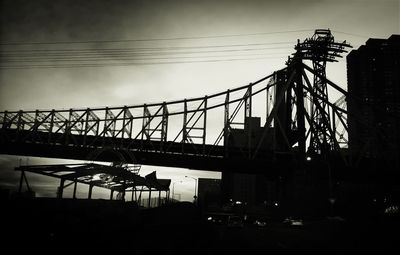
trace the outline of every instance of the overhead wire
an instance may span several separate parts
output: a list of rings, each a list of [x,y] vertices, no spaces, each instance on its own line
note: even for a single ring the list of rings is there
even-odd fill
[[[124,62],[118,63],[98,63],[100,64],[92,63],[84,64],[86,63],[79,64],[77,63],[54,65],[27,65],[5,66],[0,65],[0,69],[19,69],[42,68],[66,68],[89,67],[95,67],[124,66],[134,66],[151,65],[174,64],[187,64],[196,63],[217,62],[221,62],[244,61],[256,60],[275,59],[280,59],[287,56],[280,57],[276,57],[246,58],[222,59],[209,60],[187,61],[171,61],[159,62],[161,61],[153,62],[136,62],[122,63]]]
[[[95,54],[77,54],[73,55],[67,54],[61,54],[42,56],[43,55],[35,56],[27,56],[9,57],[5,57],[1,59],[5,61],[12,59],[51,59],[58,58],[60,59],[65,58],[83,58],[110,57],[108,58],[114,57],[118,58],[119,57],[135,57],[158,56],[170,56],[170,57],[182,55],[199,55],[207,53],[214,53],[212,54],[221,53],[230,53],[234,52],[238,53],[242,52],[248,54],[252,54],[247,52],[257,51],[266,53],[265,50],[269,50],[270,48],[265,49],[261,48],[256,49],[249,49],[231,50],[209,51],[200,51],[194,52],[196,51],[182,52],[169,52],[157,54],[151,53],[133,53],[135,54],[125,52],[119,53],[105,54],[101,53]],[[286,49],[284,48],[274,48],[277,49]],[[219,56],[224,56],[223,54]],[[263,53],[258,53],[261,54]],[[273,53],[268,53],[271,54]]]
[[[358,34],[346,32],[334,30],[330,30],[333,32],[341,34],[349,35],[357,37],[365,38],[369,38],[369,36]]]
[[[0,43],[0,45],[5,46],[0,49],[0,69],[31,68],[58,68],[81,67],[125,66],[134,65],[174,64],[183,63],[220,62],[225,61],[244,61],[260,59],[282,58],[287,56],[293,48],[290,42],[285,41],[257,43],[210,45],[171,46],[151,47],[120,47],[115,47],[116,43],[139,42],[146,42],[201,39],[254,36],[263,35],[280,34],[312,31],[311,29],[296,30],[256,33],[223,35],[203,36],[163,38],[113,40],[64,41],[48,42],[6,42]],[[81,47],[81,44],[104,44],[104,47]],[[41,45],[57,45],[57,47],[45,48],[40,48]],[[281,49],[286,51],[281,53],[279,52],[272,53],[267,51]],[[261,47],[264,46],[272,46],[276,44],[276,47]],[[189,61],[179,61],[186,58]],[[27,48],[24,46],[29,46],[35,48]],[[239,53],[235,55],[227,53]],[[255,58],[248,58],[253,56],[258,56]],[[58,48],[59,44],[63,48]],[[65,45],[74,45],[68,47]],[[9,46],[14,46],[9,49]]]
[[[281,34],[290,33],[305,32],[314,31],[314,29],[303,29],[299,30],[289,30],[283,31],[263,32],[255,33],[235,34],[221,35],[201,36],[183,37],[161,38],[134,39],[130,39],[108,40],[97,40],[75,41],[66,41],[44,42],[6,42],[0,43],[0,45],[40,45],[63,44],[81,44],[104,43],[114,43],[137,42],[161,41],[187,40],[201,39],[222,38],[234,37],[255,36],[264,35]]]
[[[187,46],[181,46],[147,47],[138,47],[116,48],[94,48],[68,49],[31,49],[25,50],[27,49],[11,50],[0,50],[6,52],[16,53],[33,52],[51,52],[58,51],[62,50],[67,52],[82,51],[116,51],[120,50],[141,51],[148,51],[155,50],[153,51],[174,50],[188,49],[205,48],[218,48],[233,47],[256,46],[273,45],[286,44],[290,45],[294,42],[269,42],[265,43],[258,43],[236,44],[214,45],[209,45]]]
[[[122,50],[114,52],[115,51],[100,51],[94,50],[90,52],[82,52],[78,51],[74,52],[65,52],[61,51],[52,53],[32,54],[4,54],[0,53],[3,60],[8,58],[27,57],[37,58],[52,57],[75,56],[82,56],[86,57],[95,56],[124,56],[129,54],[132,55],[138,55],[142,56],[158,54],[157,55],[193,54],[213,53],[230,52],[253,51],[279,49],[290,49],[290,47],[265,47],[263,48],[249,48],[233,49],[229,49],[198,51],[177,51],[155,52],[147,51],[139,52],[135,52],[137,51],[132,52],[128,50]]]
[[[257,46],[280,45],[290,44],[290,42],[270,42],[266,43],[229,44],[219,45],[182,46],[162,47],[142,47],[112,48],[56,49],[38,49],[6,50],[0,51],[0,55],[1,59],[0,64],[0,69],[30,68],[49,68],[84,67],[88,66],[92,67],[109,65],[114,66],[161,64],[191,63],[250,60],[255,58],[246,58],[234,59],[231,57],[238,57],[261,56],[267,56],[283,54],[287,55],[287,53],[270,53],[265,51],[280,49],[292,49],[288,46],[262,47]],[[195,59],[191,61],[175,61],[180,59]],[[244,54],[228,55],[225,53],[242,53]],[[155,60],[172,60],[170,61],[156,62]],[[250,52],[260,52],[255,54]],[[211,53],[215,55],[208,55]]]
[[[207,58],[230,57],[237,57],[260,56],[268,56],[279,55],[283,55],[286,53],[280,53],[276,52],[274,53],[254,53],[226,55],[211,55],[179,56],[162,57],[158,56],[154,57],[152,55],[144,56],[140,55],[138,56],[132,55],[110,56],[92,56],[88,57],[84,56],[71,56],[59,58],[58,57],[40,58],[29,58],[23,57],[25,58],[11,59],[6,61],[10,63],[19,62],[31,62],[60,61],[85,61],[102,60],[106,61],[125,60],[140,60],[163,59],[186,59]]]

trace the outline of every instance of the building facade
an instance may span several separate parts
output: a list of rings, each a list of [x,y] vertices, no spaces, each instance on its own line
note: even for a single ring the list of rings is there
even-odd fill
[[[351,51],[347,57],[347,67],[348,91],[351,97],[347,101],[348,113],[349,139],[349,147],[354,156],[362,158],[382,160],[394,163],[398,166],[399,162],[400,136],[400,35],[393,35],[387,39],[369,39],[366,43],[355,50]]]

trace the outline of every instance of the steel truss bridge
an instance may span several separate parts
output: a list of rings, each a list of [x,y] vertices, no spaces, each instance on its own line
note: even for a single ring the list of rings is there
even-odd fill
[[[351,97],[343,88],[326,78],[325,67],[327,62],[332,62],[344,52],[348,44],[335,42],[329,30],[316,30],[314,35],[295,46],[296,52],[288,59],[286,67],[252,83],[212,95],[174,101],[129,106],[115,107],[25,111],[8,111],[0,112],[0,153],[8,154],[86,160],[110,161],[124,161],[128,163],[197,169],[201,170],[261,173],[274,175],[282,174],[295,168],[326,165],[332,168],[345,169],[352,166],[359,156],[349,153],[347,137],[349,113],[346,108],[346,103]],[[328,97],[328,91],[337,97]]]

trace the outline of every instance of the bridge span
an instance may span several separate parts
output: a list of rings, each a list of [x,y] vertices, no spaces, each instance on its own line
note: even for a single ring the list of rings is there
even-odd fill
[[[356,100],[341,87],[328,79],[325,70],[326,62],[335,62],[350,44],[335,42],[329,30],[316,30],[314,35],[295,46],[296,52],[287,62],[286,67],[252,83],[222,92],[202,97],[166,102],[116,107],[23,111],[8,111],[0,112],[0,153],[5,154],[98,161],[123,161],[130,163],[175,167],[203,170],[260,173],[276,176],[299,169],[308,168],[316,169],[329,167],[344,170],[359,162],[363,152],[352,152],[348,146],[347,136],[348,128],[346,103]],[[334,96],[328,96],[328,91],[333,91]],[[313,63],[311,68],[306,62]]]

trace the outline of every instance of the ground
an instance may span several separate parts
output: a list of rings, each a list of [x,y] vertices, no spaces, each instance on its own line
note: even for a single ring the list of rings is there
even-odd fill
[[[396,233],[400,226],[398,217],[362,218],[349,220],[338,218],[323,218],[303,220],[303,225],[291,225],[278,219],[267,219],[265,227],[259,227],[248,221],[243,226],[233,227],[224,223],[218,224],[211,222],[193,203],[178,203],[150,209],[140,209],[136,204],[119,201],[96,200],[19,199],[15,200],[2,200],[3,239],[6,250],[10,249],[20,253],[28,252],[32,254],[67,254],[76,253],[99,254],[114,254],[118,253],[129,254],[334,254],[372,252],[385,254],[396,248],[400,238]]]

